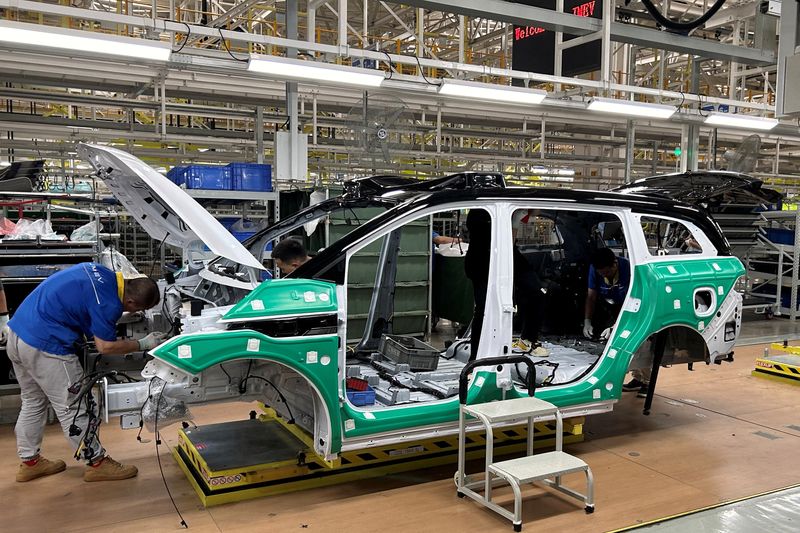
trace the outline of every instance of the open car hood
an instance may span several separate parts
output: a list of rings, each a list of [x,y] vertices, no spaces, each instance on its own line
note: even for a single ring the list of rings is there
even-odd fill
[[[264,269],[263,265],[209,213],[183,190],[136,157],[115,148],[81,143],[78,147],[78,154],[97,170],[97,174],[114,195],[152,238],[161,242],[185,249],[194,241],[202,241],[213,253],[249,267]]]
[[[776,191],[764,187],[761,180],[742,173],[719,171],[688,171],[681,173],[675,173],[649,177],[612,189],[615,192],[638,194],[663,197],[684,202],[696,206],[709,207],[723,202],[730,202],[734,200],[744,200],[748,203],[775,204],[781,201],[782,195]]]

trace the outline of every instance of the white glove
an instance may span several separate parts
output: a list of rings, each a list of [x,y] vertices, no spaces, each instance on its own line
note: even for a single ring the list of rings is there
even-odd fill
[[[8,313],[0,316],[0,345],[5,345],[7,344],[9,329],[8,325],[9,317]]]
[[[584,320],[583,335],[587,338],[592,340],[593,334],[592,320],[588,318]]]
[[[149,350],[157,346],[162,343],[165,338],[166,340],[167,334],[163,332],[154,331],[156,332],[152,332],[143,338],[138,340],[139,348],[140,350],[145,351]]]
[[[600,340],[607,341],[610,337],[612,330],[612,328],[606,328],[600,335]]]

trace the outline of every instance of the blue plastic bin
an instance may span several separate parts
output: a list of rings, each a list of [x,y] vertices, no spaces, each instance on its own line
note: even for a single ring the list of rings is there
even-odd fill
[[[183,174],[183,181],[182,185],[189,189],[231,190],[231,177],[230,170],[225,166],[197,165],[189,165]]]
[[[272,191],[271,174],[271,165],[266,164],[244,163],[230,163],[228,166],[231,176],[233,189],[245,191]]]
[[[184,181],[184,177],[187,167],[185,166],[175,166],[167,172],[167,178],[174,183],[179,186],[183,185]]]
[[[769,241],[778,244],[793,245],[795,244],[794,239],[795,234],[793,229],[775,228],[766,228],[766,236]]]
[[[375,401],[375,390],[368,386],[367,390],[363,391],[347,390],[346,392],[349,402],[355,406],[359,406],[374,405]]]

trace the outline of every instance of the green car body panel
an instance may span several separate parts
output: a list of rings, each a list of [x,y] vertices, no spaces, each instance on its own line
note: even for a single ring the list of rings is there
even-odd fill
[[[538,389],[537,396],[562,407],[619,399],[623,380],[632,357],[646,339],[654,333],[673,326],[687,327],[701,334],[733,288],[736,280],[745,272],[741,262],[733,256],[691,259],[659,260],[635,266],[632,285],[626,302],[639,302],[638,306],[624,308],[603,356],[587,377],[575,383]],[[458,397],[426,404],[367,410],[356,408],[346,401],[339,367],[345,363],[337,335],[285,338],[272,338],[250,329],[186,335],[175,338],[157,348],[152,354],[175,367],[191,374],[197,374],[210,367],[230,360],[250,358],[271,361],[292,368],[307,379],[320,393],[331,419],[331,449],[335,453],[341,449],[342,439],[367,436],[419,426],[456,422],[458,414]],[[335,284],[315,280],[289,279],[264,282],[224,315],[224,321],[263,320],[278,316],[334,313],[338,311]],[[503,394],[492,371],[479,370],[467,394],[470,403],[501,399]],[[699,287],[714,289],[716,296],[715,309],[708,311],[709,318],[702,320],[695,312],[693,293]],[[505,392],[505,398],[521,396],[526,391],[515,389]]]

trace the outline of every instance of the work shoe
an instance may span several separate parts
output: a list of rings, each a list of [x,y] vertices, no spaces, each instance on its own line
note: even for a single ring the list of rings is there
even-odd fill
[[[512,352],[515,353],[527,354],[531,352],[535,344],[525,339],[520,338],[512,343]]]
[[[637,395],[638,398],[646,398],[649,390],[649,384],[643,383],[638,392]]]
[[[622,390],[626,392],[630,392],[639,390],[645,384],[638,379],[634,378],[632,380],[622,386]]]
[[[92,465],[88,465],[84,473],[84,481],[90,482],[99,481],[121,480],[131,478],[136,476],[138,472],[137,466],[129,465],[123,465],[108,456],[104,456],[99,462]]]
[[[549,355],[549,351],[545,348],[539,344],[537,343],[536,347],[532,349],[530,353],[532,356],[539,357],[548,357]]]
[[[26,482],[37,478],[54,474],[64,471],[67,468],[65,462],[61,460],[51,461],[39,455],[38,461],[34,465],[29,466],[23,462],[19,467],[16,477],[16,482]]]

